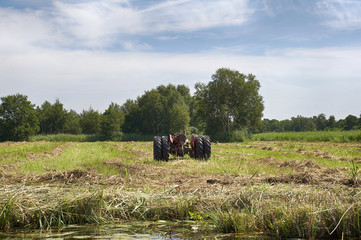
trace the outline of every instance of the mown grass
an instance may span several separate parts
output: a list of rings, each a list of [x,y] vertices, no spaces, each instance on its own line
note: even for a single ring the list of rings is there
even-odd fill
[[[78,143],[68,147],[65,150],[61,155],[54,158],[45,157],[38,159],[35,161],[28,161],[19,163],[20,173],[34,173],[39,174],[51,171],[66,171],[78,169],[89,169],[94,170],[100,173],[107,174],[114,174],[118,173],[115,170],[104,164],[104,160],[109,159],[117,158],[122,154],[115,147],[104,142],[99,142],[95,143]]]
[[[157,162],[152,159],[152,142],[59,142],[3,143],[0,148],[4,160],[19,152],[18,160],[10,162],[17,166],[22,174],[43,174],[55,171],[90,170],[103,174],[121,176],[123,180],[119,185],[79,187],[79,185],[47,185],[46,181],[39,185],[0,185],[0,228],[5,229],[16,227],[41,228],[61,227],[70,224],[100,223],[108,221],[127,220],[193,220],[198,222],[203,226],[202,231],[208,231],[244,233],[260,233],[279,238],[361,238],[361,189],[359,184],[355,184],[351,187],[338,183],[325,185],[292,183],[287,184],[263,181],[246,183],[240,182],[229,188],[229,183],[206,185],[205,181],[209,179],[232,179],[242,176],[247,180],[265,175],[274,177],[296,173],[302,169],[280,168],[280,163],[292,161],[303,162],[313,162],[327,168],[350,168],[350,175],[345,178],[358,178],[360,163],[356,161],[360,156],[361,144],[340,143],[280,142],[223,143],[212,144],[212,158],[208,161],[193,160],[188,157],[181,159],[172,157],[169,162]],[[47,155],[42,153],[54,151],[58,147],[62,147],[61,151],[54,155]],[[190,179],[195,186],[188,186],[190,190],[181,188]],[[106,164],[107,160],[126,169],[121,171],[112,165]],[[351,162],[355,163],[353,176]],[[158,172],[152,175],[153,170]]]
[[[4,143],[0,144],[0,165],[2,165],[14,162],[20,161],[26,159],[29,155],[30,154],[36,154],[43,153],[49,151],[55,147],[59,146],[63,144],[62,142],[37,142],[35,143]]]
[[[316,142],[343,142],[341,143],[350,142],[361,142],[361,130],[353,131],[324,131],[302,132],[272,132],[256,134],[252,135],[252,140],[257,141],[293,141]]]
[[[117,174],[117,170],[104,163],[107,160],[115,159],[117,161],[130,165],[138,162],[146,164],[150,167],[157,165],[168,168],[176,173],[183,173],[187,175],[218,174],[222,175],[233,174],[269,174],[276,175],[284,173],[285,169],[281,169],[277,166],[265,165],[256,160],[274,157],[280,162],[291,160],[304,161],[313,161],[329,168],[333,168],[350,167],[350,161],[355,158],[360,157],[360,147],[356,146],[311,144],[294,142],[282,144],[274,143],[239,143],[213,144],[212,149],[212,160],[207,162],[200,162],[186,157],[180,169],[178,165],[167,164],[166,162],[154,162],[152,158],[152,143],[148,142],[99,142],[73,143],[67,146],[59,156],[36,155],[36,153],[42,153],[64,144],[59,142],[37,142],[17,145],[11,145],[5,148],[0,148],[0,160],[0,165],[8,164],[12,162],[18,166],[21,173],[40,174],[53,171],[66,171],[78,169],[82,169],[93,170],[99,173],[110,175]],[[19,161],[26,159],[30,153],[34,153],[32,161]],[[303,155],[297,151],[301,149],[306,151]],[[323,157],[322,152],[330,154]],[[291,173],[293,172],[286,169],[286,173]],[[338,159],[332,159],[334,157]]]

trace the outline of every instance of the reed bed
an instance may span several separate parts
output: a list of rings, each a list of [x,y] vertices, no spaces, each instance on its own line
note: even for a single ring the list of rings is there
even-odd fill
[[[126,190],[121,187],[103,188],[92,186],[88,187],[64,186],[28,186],[22,185],[0,186],[0,228],[5,229],[17,227],[49,229],[54,227],[61,228],[69,224],[99,224],[110,221],[135,220],[183,220],[190,219],[198,222],[203,226],[201,231],[207,231],[245,233],[245,232],[266,235],[281,238],[322,238],[326,239],[335,238],[361,238],[361,190],[356,188],[338,187],[327,189],[311,186],[303,185],[295,187],[290,184],[280,184],[276,185],[263,184],[242,187],[237,191],[212,192],[196,191],[189,193],[182,193],[176,186],[161,192],[133,191]]]

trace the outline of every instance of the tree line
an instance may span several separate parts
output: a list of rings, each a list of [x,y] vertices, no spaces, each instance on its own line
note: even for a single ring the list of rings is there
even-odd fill
[[[361,115],[358,117],[350,114],[344,119],[336,120],[335,116],[332,115],[327,118],[325,114],[321,113],[321,114],[311,117],[307,117],[299,116],[290,118],[292,119],[281,120],[281,121],[274,119],[263,119],[261,128],[256,131],[261,132],[280,132],[293,131],[297,132],[310,131],[325,131],[356,130],[361,129]]]
[[[182,85],[161,85],[134,99],[129,99],[122,105],[112,102],[104,112],[100,112],[91,108],[83,110],[80,114],[73,110],[66,110],[61,102],[57,100],[53,103],[46,101],[40,106],[36,106],[29,101],[27,96],[20,94],[6,96],[1,98],[0,113],[0,141],[16,141],[27,140],[31,135],[40,134],[57,134],[61,133],[98,135],[100,139],[107,140],[114,139],[125,133],[141,135],[164,135],[169,133],[186,132],[200,132],[210,135],[231,135],[235,132],[242,130],[253,132],[280,131],[305,131],[335,129],[341,129],[348,130],[360,128],[361,119],[351,115],[345,119],[337,121],[332,115],[328,118],[323,114],[310,118],[298,116],[289,120],[276,120],[262,119],[264,107],[263,99],[259,92],[261,85],[254,75],[250,74],[246,75],[234,70],[226,68],[220,68],[213,74],[209,83],[205,84],[197,83],[195,87],[195,93],[191,96],[189,87]]]

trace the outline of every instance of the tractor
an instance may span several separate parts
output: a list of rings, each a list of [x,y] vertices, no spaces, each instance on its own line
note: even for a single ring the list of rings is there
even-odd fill
[[[211,156],[211,146],[210,137],[205,135],[206,136],[200,136],[192,134],[191,136],[190,143],[188,140],[185,133],[181,134],[177,134],[173,137],[170,133],[168,136],[155,136],[154,139],[153,146],[154,160],[158,160],[169,161],[169,155],[171,154],[177,157],[184,157],[186,153],[192,158],[203,160],[208,160]]]

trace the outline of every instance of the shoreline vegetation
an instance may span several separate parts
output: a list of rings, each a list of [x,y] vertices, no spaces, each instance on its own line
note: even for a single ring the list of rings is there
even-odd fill
[[[253,140],[235,143],[212,143],[212,155],[210,161],[200,161],[188,158],[171,158],[169,162],[153,161],[152,142],[130,141],[124,142],[108,141],[94,142],[84,141],[87,136],[47,136],[45,140],[35,136],[31,142],[0,142],[0,227],[3,232],[11,228],[36,229],[60,229],[71,224],[99,224],[122,221],[148,221],[167,220],[174,221],[189,220],[198,223],[200,232],[237,233],[286,238],[324,239],[361,238],[361,189],[360,185],[361,145],[356,137],[360,132],[355,131],[353,137],[345,136],[343,142],[336,142],[339,138],[314,140],[312,132],[302,138],[295,133],[293,140],[265,137],[261,135],[253,135]]]
[[[222,233],[243,233],[267,235],[279,238],[304,238],[309,239],[332,238],[339,239],[343,237],[352,238],[360,237],[361,228],[360,221],[360,193],[347,188],[322,189],[310,186],[297,186],[286,184],[275,185],[264,184],[257,186],[247,186],[236,192],[206,192],[184,193],[178,192],[173,188],[158,193],[146,193],[142,191],[125,191],[121,188],[76,187],[34,186],[8,186],[2,187],[0,226],[4,230],[11,228],[37,228],[44,229],[61,228],[67,225],[76,224],[100,224],[115,221],[123,221],[192,220],[200,224],[203,232],[214,231]]]

